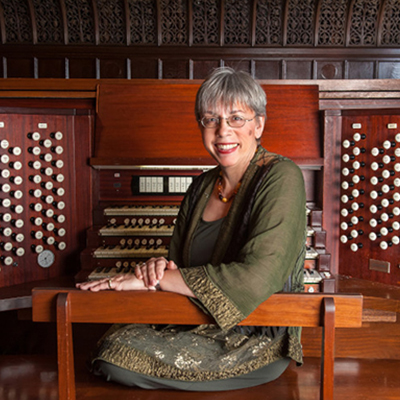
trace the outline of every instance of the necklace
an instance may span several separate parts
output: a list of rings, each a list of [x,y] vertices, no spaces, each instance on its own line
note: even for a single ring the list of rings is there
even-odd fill
[[[237,193],[241,185],[241,181],[239,181],[235,188],[235,189],[232,194],[229,198],[223,196],[222,191],[222,173],[220,172],[217,186],[218,192],[218,197],[221,202],[226,203],[232,200],[233,198]]]

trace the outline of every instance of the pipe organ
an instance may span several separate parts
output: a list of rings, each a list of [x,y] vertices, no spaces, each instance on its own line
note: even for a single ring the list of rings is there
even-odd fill
[[[195,177],[215,165],[203,147],[193,110],[198,84],[194,82],[169,83],[149,80],[120,84],[101,83],[97,89],[96,107],[85,104],[77,108],[50,106],[48,101],[42,106],[15,107],[18,101],[12,102],[12,107],[0,102],[0,288],[66,275],[74,275],[77,280],[102,278],[120,273],[131,273],[135,265],[153,256],[166,256],[182,198]],[[335,277],[337,273],[394,284],[399,282],[398,254],[400,231],[400,121],[395,110],[344,110],[334,113],[335,125],[341,129],[332,148],[327,148],[321,127],[317,85],[264,85],[268,99],[268,118],[261,142],[268,150],[289,157],[300,166],[304,176],[307,199],[307,252],[304,273],[306,291],[335,291]],[[340,167],[334,169],[325,162],[326,151],[331,151],[330,159],[340,160]],[[325,230],[326,221],[338,221],[332,230]]]

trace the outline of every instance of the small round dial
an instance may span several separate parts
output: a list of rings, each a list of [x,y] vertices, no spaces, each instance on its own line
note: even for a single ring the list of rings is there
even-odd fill
[[[43,250],[42,252],[38,254],[37,261],[40,267],[41,266],[43,268],[47,268],[51,266],[54,262],[55,260],[55,256],[53,252],[49,250]]]

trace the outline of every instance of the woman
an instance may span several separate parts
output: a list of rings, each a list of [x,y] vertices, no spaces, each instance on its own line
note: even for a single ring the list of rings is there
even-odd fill
[[[249,74],[224,68],[215,71],[204,81],[197,94],[195,111],[205,148],[218,163],[217,167],[203,174],[193,182],[181,205],[180,211],[170,246],[169,261],[163,258],[152,258],[136,270],[134,277],[122,275],[109,280],[85,283],[77,286],[85,290],[159,290],[175,292],[188,296],[201,308],[214,317],[216,324],[196,327],[127,325],[105,336],[95,361],[98,370],[110,379],[129,385],[135,385],[147,388],[171,388],[189,390],[230,390],[258,385],[275,379],[285,370],[291,359],[302,362],[299,328],[271,327],[238,327],[239,323],[272,294],[279,291],[302,291],[303,266],[305,251],[305,198],[303,177],[299,168],[290,160],[267,151],[259,145],[266,118],[266,94]]]

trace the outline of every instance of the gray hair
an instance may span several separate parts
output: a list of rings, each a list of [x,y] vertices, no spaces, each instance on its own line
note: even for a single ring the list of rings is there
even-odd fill
[[[196,96],[195,111],[196,119],[199,121],[205,112],[214,109],[219,105],[228,108],[238,104],[246,106],[255,112],[256,116],[266,116],[266,107],[267,101],[266,94],[259,84],[251,75],[244,71],[236,71],[231,68],[223,67],[215,70],[210,74],[202,84]]]

